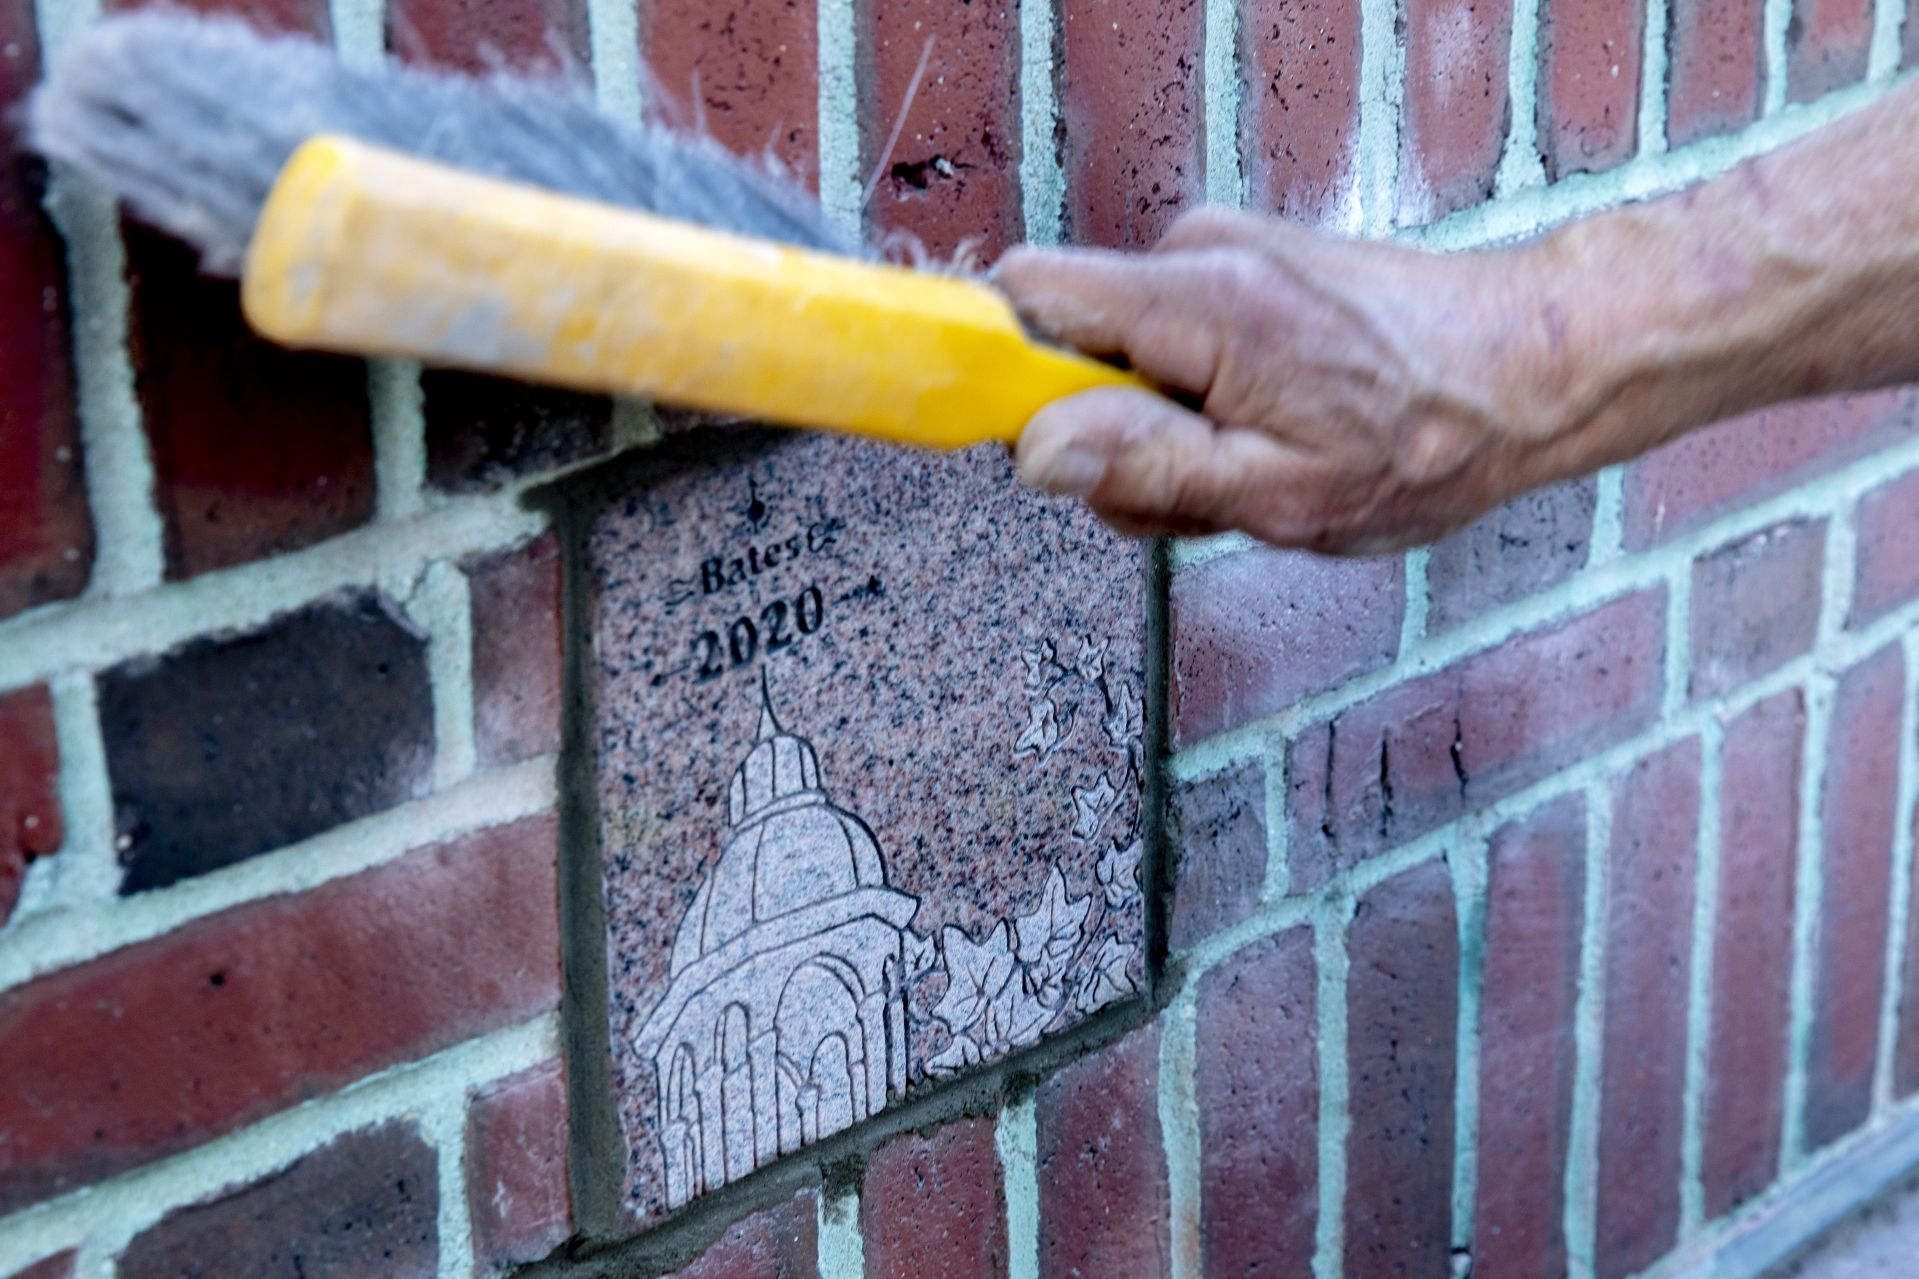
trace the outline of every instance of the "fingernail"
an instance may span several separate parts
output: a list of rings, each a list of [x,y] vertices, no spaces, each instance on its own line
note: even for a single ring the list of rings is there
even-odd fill
[[[1033,480],[1037,486],[1063,496],[1086,497],[1096,489],[1106,473],[1108,460],[1102,453],[1080,444],[1069,444],[1046,460],[1037,468]]]

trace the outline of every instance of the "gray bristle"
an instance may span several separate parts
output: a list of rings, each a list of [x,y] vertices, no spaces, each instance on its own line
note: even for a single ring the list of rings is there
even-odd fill
[[[861,244],[828,221],[810,194],[765,166],[735,157],[710,140],[625,123],[603,114],[579,87],[498,77],[480,80],[387,64],[371,70],[345,66],[328,48],[306,39],[262,36],[241,21],[152,10],[103,20],[69,41],[28,106],[28,145],[122,198],[136,215],[198,248],[207,271],[235,276],[270,184],[293,149],[316,133],[342,134],[471,170],[744,234],[851,255],[865,255]]]

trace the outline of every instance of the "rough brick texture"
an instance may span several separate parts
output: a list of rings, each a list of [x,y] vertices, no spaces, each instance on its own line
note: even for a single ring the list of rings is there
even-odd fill
[[[569,72],[582,76],[587,63],[585,0],[395,0],[387,15],[389,49],[405,61],[479,74],[505,69],[541,75]]]
[[[640,0],[640,46],[656,83],[649,86],[648,105],[654,115],[684,127],[699,127],[735,152],[775,159],[796,178],[818,187],[818,18],[815,0],[788,0],[775,4],[748,0]]]
[[[1286,708],[1293,703],[1391,661],[1397,651],[1404,600],[1403,562],[1397,557],[1366,560],[1340,560],[1262,549],[1225,556],[1178,574],[1172,592],[1174,735],[1183,745]]]
[[[1555,179],[1574,173],[1606,171],[1629,157],[1636,150],[1645,0],[1545,0],[1539,13],[1538,137],[1548,176]]]
[[[1405,91],[1400,147],[1398,223],[1418,225],[1490,197],[1509,123],[1508,67],[1512,22],[1512,6],[1502,0],[1409,0],[1401,10],[1405,41]]]
[[[1349,934],[1348,1025],[1361,1031],[1349,1037],[1347,1057],[1352,1125],[1348,1136],[1344,1258],[1346,1274],[1415,1277],[1445,1273],[1449,1270],[1458,999],[1458,933],[1450,872],[1444,861],[1432,861],[1376,887],[1359,900]]]
[[[467,562],[472,613],[472,659],[475,749],[482,766],[506,764],[557,750],[560,746],[563,636],[561,565],[557,539],[549,534],[520,548]]]
[[[1268,865],[1265,767],[1250,763],[1183,783],[1172,794],[1169,813],[1176,859],[1175,882],[1168,922],[1169,944],[1176,950],[1186,948],[1207,936],[1245,918],[1258,904]]]
[[[1157,1104],[1159,1036],[1156,1022],[1072,1063],[1041,1083],[1036,1093],[1040,1279],[1070,1279],[1096,1275],[1127,1279],[1155,1279],[1168,1273],[1168,1186]]]
[[[1202,95],[1203,0],[1062,0],[1060,105],[1065,175],[1073,197],[1067,204],[1066,231],[1073,240],[1111,247],[1140,247],[1152,244],[1183,208],[1197,202],[1203,189]]]
[[[1795,689],[1761,702],[1727,725],[1723,744],[1719,804],[1720,831],[1702,1167],[1707,1212],[1715,1217],[1735,1209],[1770,1184],[1778,1169],[1789,1034],[1792,943],[1804,725],[1803,696]]]
[[[1625,739],[1649,725],[1658,711],[1663,669],[1663,590],[1625,596],[1551,628],[1517,636],[1439,671],[1389,689],[1300,734],[1289,746],[1290,886],[1296,892],[1315,887],[1334,874],[1506,795],[1584,756]]]
[[[1897,781],[1905,666],[1900,649],[1893,644],[1842,674],[1834,691],[1823,794],[1822,894],[1815,938],[1815,992],[1811,1043],[1808,1057],[1805,1126],[1809,1147],[1821,1147],[1856,1129],[1868,1117],[1878,1048],[1886,950],[1893,836],[1896,820]]]
[[[1346,224],[1353,206],[1361,50],[1358,0],[1241,0],[1239,55],[1246,87],[1239,121],[1246,204],[1252,208],[1314,223]]]
[[[42,684],[0,695],[0,925],[4,925],[16,904],[28,864],[36,858],[56,852],[64,839],[64,819],[57,789],[59,762],[51,694]]]
[[[1675,147],[1739,129],[1756,118],[1761,106],[1765,82],[1764,55],[1761,45],[1764,25],[1763,0],[1674,0],[1668,21],[1669,83],[1667,102],[1667,139]]]
[[[469,1218],[472,1224],[475,1260],[482,1273],[499,1273],[514,1264],[535,1261],[547,1255],[571,1234],[572,1219],[567,1157],[568,1109],[564,1063],[555,1059],[483,1088],[470,1100],[466,1138]]]
[[[1919,507],[1919,470],[1880,486],[1861,497],[1857,506],[1855,572],[1848,624],[1861,627],[1919,596]]]
[[[370,1073],[556,1007],[559,992],[554,821],[542,817],[483,831],[310,891],[245,905],[0,994],[0,1075],[13,1082],[0,1096],[0,1210],[18,1207],[179,1150]]]
[[[1587,561],[1597,486],[1591,478],[1561,484],[1520,497],[1429,548],[1426,573],[1428,592],[1427,628],[1431,633],[1445,630],[1495,608],[1555,586],[1583,566]]]
[[[313,835],[423,793],[430,778],[434,730],[424,640],[380,595],[357,593],[333,597],[248,634],[197,640],[159,657],[136,659],[101,675],[98,684],[100,715],[114,800],[125,894],[162,887]]]
[[[1815,640],[1821,607],[1822,566],[1825,549],[1825,521],[1799,521],[1771,527],[1701,558],[1692,570],[1690,695],[1695,698],[1720,696],[1810,650]]]
[[[1795,0],[1786,34],[1786,67],[1787,97],[1794,102],[1805,102],[1865,79],[1874,21],[1873,0]]]
[[[1557,1275],[1567,1270],[1564,1211],[1575,1064],[1575,1033],[1587,851],[1585,807],[1576,796],[1562,798],[1495,832],[1489,847],[1480,1025],[1479,1175],[1474,1208],[1474,1264],[1488,1275]]]
[[[1003,1181],[995,1140],[995,1118],[966,1117],[948,1122],[927,1134],[910,1133],[891,1140],[874,1152],[866,1167],[860,1198],[860,1221],[867,1274],[915,1279],[1003,1279],[1008,1270],[1008,1246]]]
[[[1317,1213],[1318,1073],[1316,969],[1311,929],[1303,927],[1248,945],[1202,979],[1198,995],[1196,1056],[1201,1158],[1201,1244],[1205,1274],[1305,1279],[1312,1273]]]
[[[134,1239],[118,1262],[116,1276],[126,1279],[346,1279],[378,1274],[384,1279],[429,1279],[438,1274],[438,1175],[436,1154],[410,1125],[395,1123],[337,1138],[279,1172],[206,1201],[172,1211]]]
[[[744,1218],[727,1227],[722,1236],[693,1261],[673,1273],[672,1279],[817,1279],[818,1200],[816,1192],[805,1189],[786,1202]]]

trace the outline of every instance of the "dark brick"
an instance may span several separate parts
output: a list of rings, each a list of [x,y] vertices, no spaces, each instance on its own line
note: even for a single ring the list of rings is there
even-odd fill
[[[1896,1042],[1894,1047],[1893,1088],[1895,1096],[1904,1099],[1919,1091],[1919,911],[1909,911],[1903,961],[1903,972],[1900,1004],[1897,1013]],[[1915,854],[1907,866],[1898,868],[1898,873],[1907,874],[1909,891],[1919,895],[1919,838],[1914,839]],[[1919,825],[1919,813],[1906,815],[1905,819]]]
[[[1182,209],[1198,201],[1203,190],[1202,81],[1203,5],[1200,0],[1062,0],[1060,95],[1062,158],[1069,192],[1065,226],[1071,240],[1110,247],[1143,247],[1156,241]]]
[[[1269,862],[1264,766],[1254,762],[1185,782],[1172,793],[1169,814],[1177,860],[1173,898],[1169,912],[1169,944],[1178,951],[1248,916],[1258,904]]]
[[[0,0],[0,382],[7,390],[0,403],[0,533],[0,617],[79,593],[88,579],[93,539],[85,493],[69,346],[69,321],[61,242],[40,207],[41,171],[18,147],[16,109],[39,76],[39,52],[32,0]]]
[[[1537,129],[1548,178],[1555,180],[1574,173],[1606,171],[1631,156],[1636,150],[1645,0],[1545,0],[1540,11]]]
[[[1835,690],[1821,803],[1824,840],[1821,855],[1823,887],[1815,940],[1815,1000],[1808,1062],[1805,1126],[1809,1148],[1820,1148],[1858,1128],[1868,1118],[1877,1056],[1889,918],[1888,913],[1904,685],[1904,656],[1895,642],[1843,673]]]
[[[567,1160],[568,1106],[563,1062],[555,1059],[484,1087],[469,1100],[467,1136],[467,1193],[476,1263],[483,1273],[498,1273],[514,1264],[540,1260],[572,1234],[572,1219]]]
[[[436,489],[456,493],[486,492],[524,476],[551,470],[606,452],[612,442],[612,402],[605,397],[529,385],[504,378],[446,370],[427,370],[421,375],[428,481]]]
[[[1041,1083],[1036,1096],[1038,1139],[1039,1276],[1043,1279],[1154,1279],[1167,1274],[1169,1193],[1157,1104],[1159,1036],[1156,1022],[1070,1064]]]
[[[1866,76],[1874,19],[1873,0],[1795,0],[1786,33],[1786,68],[1787,96],[1790,102],[1808,102],[1837,89],[1861,82]]]
[[[695,1260],[674,1273],[670,1279],[817,1279],[817,1194],[809,1189],[796,1194],[791,1200],[735,1222]]]
[[[1478,1145],[1480,1156],[1474,1215],[1474,1267],[1484,1275],[1563,1275],[1567,1270],[1564,1215],[1576,1050],[1575,1037],[1587,847],[1585,806],[1577,795],[1559,799],[1498,830],[1490,841],[1481,1007]]]
[[[1318,1097],[1316,969],[1311,928],[1301,927],[1247,946],[1201,978],[1198,996],[1196,1057],[1201,1159],[1201,1244],[1205,1274],[1305,1279],[1312,1273],[1317,1213]]]
[[[198,1204],[174,1210],[134,1239],[117,1264],[118,1279],[330,1279],[432,1277],[438,1273],[438,1157],[411,1125],[397,1122],[337,1138],[269,1177]]]
[[[135,659],[101,675],[98,686],[101,724],[116,811],[124,894],[156,888],[242,861],[422,794],[429,784],[433,750],[433,721],[424,638],[377,594],[353,592],[324,600],[249,633],[196,640],[161,656]]]
[[[68,1251],[42,1259],[13,1274],[11,1279],[74,1279],[77,1252]]]
[[[818,174],[818,24],[816,0],[785,0],[778,4],[752,0],[648,0],[640,6],[640,44],[656,83],[649,88],[649,106],[670,121],[702,130],[736,152],[775,159],[795,177],[817,190]]]
[[[892,1139],[873,1153],[865,1170],[859,1205],[867,1273],[876,1276],[900,1276],[904,1279],[997,1279],[1008,1274],[1008,1245],[1003,1181],[995,1142],[996,1122],[991,1116],[954,1119],[925,1134],[911,1133]]]
[[[586,5],[583,0],[394,0],[387,17],[389,48],[403,61],[480,74],[506,70],[537,75],[582,74],[588,62]]]
[[[1443,669],[1391,688],[1302,733],[1289,745],[1290,885],[1294,892],[1308,891],[1364,860],[1521,789],[1570,763],[1627,739],[1650,725],[1657,715],[1663,684],[1664,591],[1657,589],[1625,596],[1550,628],[1522,634]]]
[[[1351,1275],[1424,1277],[1449,1273],[1459,964],[1458,933],[1450,872],[1443,861],[1432,861],[1403,873],[1368,892],[1358,903],[1349,934],[1348,1063],[1351,1128],[1348,1138],[1344,1266]]]
[[[1521,497],[1429,548],[1427,571],[1429,598],[1428,631],[1437,632],[1462,623],[1492,609],[1536,594],[1565,580],[1587,563],[1597,483],[1591,478],[1560,484]]]
[[[1259,549],[1223,556],[1178,574],[1172,588],[1172,691],[1175,740],[1182,746],[1275,712],[1356,675],[1388,664],[1397,654],[1404,600],[1404,563],[1398,556],[1369,560],[1325,558],[1302,552]]]
[[[1816,637],[1821,606],[1826,523],[1820,520],[1780,523],[1702,557],[1693,565],[1690,628],[1692,648],[1689,693],[1693,699],[1719,697],[1811,650]]]
[[[932,255],[946,259],[966,247],[986,262],[1023,237],[1018,171],[1020,156],[1018,9],[1009,5],[956,5],[938,0],[862,0],[857,6],[871,71],[861,79],[861,177],[878,176],[867,215],[873,230],[905,236]],[[914,74],[931,44],[924,72],[915,87]],[[896,128],[899,136],[890,151],[885,149]]]
[[[544,816],[482,831],[303,893],[246,904],[0,994],[0,1133],[0,1211],[8,1211],[185,1149],[394,1064],[410,1061],[499,1026],[515,1024],[557,1007],[559,993],[555,822]]]
[[[1778,1172],[1789,1034],[1792,946],[1804,711],[1801,692],[1791,689],[1751,708],[1726,726],[1719,797],[1720,833],[1711,1017],[1704,1099],[1703,1177],[1707,1215],[1715,1218],[1732,1211],[1767,1187]]]
[[[1919,596],[1919,506],[1919,471],[1915,471],[1872,490],[1859,499],[1856,514],[1856,564],[1848,626],[1858,627],[1871,623],[1897,607]]]
[[[1667,139],[1674,148],[1708,137],[1734,132],[1757,118],[1762,102],[1766,75],[1762,45],[1764,21],[1762,0],[1673,0],[1668,37],[1670,69],[1667,108]]]
[[[29,862],[58,850],[64,839],[64,819],[58,793],[59,759],[50,691],[39,684],[0,695],[0,925],[4,925],[16,903]]]
[[[1313,223],[1341,222],[1352,207],[1359,112],[1360,7],[1356,0],[1240,0],[1239,54],[1246,86],[1239,124],[1247,206]]]
[[[507,764],[559,749],[561,729],[563,620],[560,555],[556,538],[548,534],[520,548],[468,562],[472,616],[472,666],[476,752],[481,765]]]
[[[1508,62],[1512,24],[1512,6],[1499,0],[1408,0],[1401,11],[1405,46],[1405,94],[1400,141],[1398,222],[1403,226],[1424,223],[1490,198],[1509,123]]]
[[[1918,401],[1911,392],[1900,390],[1777,407],[1698,431],[1628,465],[1625,480],[1624,540],[1629,549],[1640,549],[1696,527],[1725,512],[1777,494],[1877,448],[1911,435]]]
[[[1618,1279],[1640,1271],[1675,1245],[1679,1223],[1688,1001],[1700,791],[1698,741],[1689,738],[1644,759],[1613,783],[1613,841],[1608,854],[1610,893],[1606,906],[1606,950],[1595,1274],[1601,1279]]]

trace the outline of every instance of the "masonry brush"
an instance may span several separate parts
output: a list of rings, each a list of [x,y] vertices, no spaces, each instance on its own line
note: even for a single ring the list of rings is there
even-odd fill
[[[1128,373],[1030,339],[1003,297],[982,281],[886,265],[829,221],[808,194],[763,165],[736,158],[707,139],[616,121],[575,90],[502,76],[483,81],[395,65],[349,67],[318,42],[260,35],[242,22],[158,11],[105,19],[70,40],[29,103],[26,135],[32,148],[124,201],[135,215],[196,247],[209,273],[240,276],[243,312],[256,332],[289,347],[397,357],[774,422],[847,431],[940,448],[1015,438],[1036,409],[1058,397],[1105,384],[1137,384]]]

